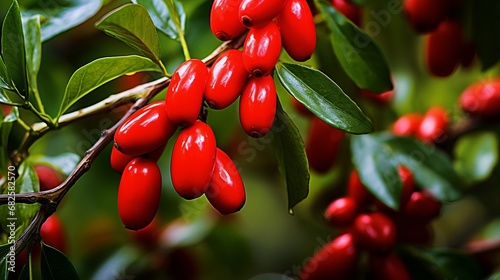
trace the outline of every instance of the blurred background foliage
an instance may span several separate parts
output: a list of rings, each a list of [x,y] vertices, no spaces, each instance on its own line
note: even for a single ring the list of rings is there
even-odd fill
[[[208,205],[204,197],[191,201],[185,201],[175,194],[169,180],[169,162],[172,140],[159,162],[163,177],[163,191],[157,219],[166,228],[160,238],[164,248],[147,249],[132,238],[131,233],[124,229],[117,212],[117,192],[120,176],[112,170],[109,164],[111,145],[99,156],[90,170],[81,178],[63,201],[57,211],[64,223],[69,243],[67,255],[74,264],[82,279],[183,279],[248,279],[263,273],[286,273],[295,277],[298,268],[321,246],[337,234],[337,230],[330,227],[322,220],[323,210],[332,199],[343,194],[347,175],[352,167],[348,141],[344,141],[341,154],[334,169],[326,175],[311,174],[310,193],[308,198],[295,207],[293,216],[288,213],[285,187],[273,156],[265,141],[252,139],[246,136],[238,124],[237,103],[222,111],[210,111],[208,121],[217,136],[218,146],[227,151],[240,168],[247,192],[247,203],[240,212],[223,218]],[[441,105],[447,109],[455,122],[463,117],[457,105],[458,95],[472,82],[498,76],[500,68],[496,65],[483,73],[479,62],[466,69],[461,68],[448,78],[434,78],[427,72],[423,63],[423,36],[415,34],[402,13],[391,14],[385,23],[376,18],[378,12],[385,9],[388,0],[372,0],[365,3],[363,26],[379,26],[369,32],[385,54],[392,72],[395,89],[395,97],[392,103],[383,105],[376,103],[360,94],[334,57],[325,26],[319,25],[317,53],[305,64],[321,69],[340,85],[360,106],[373,121],[377,131],[386,130],[397,117],[408,112],[424,112],[433,105]],[[98,14],[79,26],[44,43],[39,85],[48,113],[55,114],[70,75],[81,66],[97,58],[134,53],[132,49],[95,28],[94,24],[108,12],[129,1],[108,0]],[[498,170],[497,165],[490,178],[470,188],[460,201],[445,206],[441,217],[433,223],[435,231],[435,245],[461,247],[471,238],[485,238],[500,237]],[[31,155],[55,155],[71,152],[81,155],[99,138],[101,131],[118,121],[127,108],[117,108],[113,113],[89,118],[48,134],[38,141],[30,150]],[[186,35],[192,57],[203,58],[220,44],[208,27],[211,0],[181,0],[187,14]],[[151,81],[158,77],[151,74],[143,74],[118,79],[103,86],[77,103],[72,109],[88,106],[136,84]],[[170,73],[184,60],[179,44],[160,33],[162,60]],[[291,106],[289,94],[277,83],[281,102],[305,138],[309,121],[296,113]],[[11,1],[0,1],[0,17],[4,16]],[[33,2],[20,0],[21,7]],[[498,127],[493,127],[494,136],[498,136]],[[290,60],[283,51],[282,60]],[[164,91],[155,98],[164,99]]]

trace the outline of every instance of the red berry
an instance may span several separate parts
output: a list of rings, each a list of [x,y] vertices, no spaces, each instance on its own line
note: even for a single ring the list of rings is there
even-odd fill
[[[362,11],[359,7],[352,3],[347,0],[330,0],[331,3],[334,8],[355,24],[359,26],[361,24],[362,16]]]
[[[126,228],[132,230],[138,230],[144,228],[152,222],[156,214],[159,204],[162,184],[161,173],[156,163],[150,159],[140,158],[135,158],[128,164],[123,172],[120,182],[118,193],[118,210],[122,221]]]
[[[213,132],[209,125],[199,120],[197,120],[194,124],[182,130],[174,144],[171,160],[170,170],[173,187],[180,196],[186,199],[193,199],[202,195],[206,190],[211,180],[215,165],[216,147],[216,140]]]
[[[238,16],[239,7],[240,7],[241,0],[214,0],[211,8],[210,17],[210,27],[213,34],[220,40],[225,41],[233,39],[237,37],[241,34],[247,29],[242,25]]]
[[[353,234],[358,243],[364,248],[370,251],[388,251],[392,249],[396,240],[396,231],[394,222],[389,218],[383,214],[378,212],[368,213],[358,215],[354,222],[353,229]]]
[[[310,111],[305,107],[305,106],[292,96],[291,97],[292,107],[294,108],[296,112],[305,117],[312,117],[315,115]]]
[[[408,202],[402,210],[402,215],[407,218],[422,223],[428,223],[439,216],[441,209],[441,203],[429,193],[426,191],[417,191],[413,192]]]
[[[328,206],[324,213],[324,217],[327,222],[333,226],[342,227],[346,226],[352,223],[356,217],[358,213],[358,206],[357,202],[354,198],[350,197],[343,197],[333,200]]]
[[[462,110],[472,115],[487,118],[495,117],[500,115],[500,78],[495,80],[485,81],[480,81],[471,85],[464,90],[459,99],[459,103]]]
[[[145,83],[149,80],[148,79],[149,74],[146,72],[137,72],[131,75],[124,75],[117,79],[118,83],[118,90],[121,91],[129,90],[130,89]]]
[[[182,63],[176,70],[173,75],[169,86],[167,90],[165,101],[165,108],[167,112],[168,118],[177,124],[185,126],[192,124],[196,121],[202,108],[203,96],[205,90],[208,73],[208,68],[200,59],[191,59]]]
[[[299,276],[299,280],[307,280],[342,279],[352,279],[353,274],[357,265],[359,258],[359,251],[356,246],[354,237],[350,233],[346,233],[339,236],[322,247],[304,266]]]
[[[56,187],[62,183],[64,179],[63,178],[62,174],[58,171],[51,167],[46,165],[37,164],[33,166],[38,177],[40,186],[40,191],[44,191],[52,189]]]
[[[65,233],[64,228],[60,219],[54,214],[47,218],[47,219],[42,225],[40,229],[40,234],[43,242],[48,245],[57,249],[62,252],[66,252],[66,237]]]
[[[423,0],[404,0],[404,10],[407,17],[411,25],[416,32],[421,33],[427,33],[436,29],[441,22],[445,19],[447,15],[448,9],[447,1]]]
[[[128,163],[133,159],[137,157],[138,156],[133,156],[122,153],[121,152],[117,150],[115,146],[113,146],[112,149],[110,158],[110,162],[111,166],[116,172],[121,174],[125,168]],[[166,146],[167,145],[163,145],[161,146],[155,150],[145,155],[142,155],[142,157],[148,158],[156,162],[158,161],[158,160],[161,156]]]
[[[1,109],[3,114],[3,116],[7,116],[8,115],[12,112],[13,108],[13,106],[2,104],[0,104]]]
[[[177,126],[172,123],[168,118],[165,109],[163,101],[158,101],[141,108],[124,121],[117,130],[114,136],[115,146],[119,151],[125,154],[135,156],[146,154],[155,150],[165,144],[171,136],[175,133]]]
[[[347,196],[352,198],[356,201],[358,205],[363,206],[368,204],[373,200],[373,196],[369,190],[365,187],[361,181],[358,173],[356,170],[352,170],[349,177],[348,182],[347,192]]]
[[[249,136],[258,138],[266,135],[271,128],[274,121],[276,111],[277,97],[275,85],[272,76],[265,76],[260,78],[254,77],[250,78],[247,83],[240,98],[239,105],[239,116],[241,125],[243,129]]]
[[[423,119],[422,115],[418,113],[409,113],[407,114],[402,116],[394,122],[393,126],[392,127],[392,131],[395,135],[404,136],[416,136],[418,132],[421,123]]]
[[[248,73],[243,65],[242,54],[240,50],[233,49],[226,52],[219,56],[212,66],[209,71],[205,94],[204,97],[210,107],[214,109],[224,109],[233,103],[239,96],[248,78]]]
[[[394,90],[390,90],[382,93],[375,93],[365,90],[362,89],[361,91],[363,95],[369,99],[370,100],[378,104],[384,105],[389,103],[392,101],[394,94]]]
[[[254,28],[249,31],[244,43],[242,56],[245,69],[252,75],[258,77],[269,75],[277,62],[280,54],[282,45],[280,32],[275,22],[269,22],[268,24],[260,28]]]
[[[411,196],[414,191],[415,188],[414,183],[414,177],[412,172],[406,167],[402,165],[401,164],[398,168],[398,173],[402,182],[402,189],[400,205],[402,208],[409,201]]]
[[[373,279],[380,280],[410,280],[411,277],[407,269],[404,264],[396,253],[392,252],[388,254],[370,254],[369,259],[369,271]]]
[[[446,137],[445,133],[448,123],[448,119],[446,110],[440,107],[431,107],[426,113],[419,127],[417,137],[423,141],[430,142],[438,142],[443,140],[441,138]]]
[[[238,16],[242,24],[247,27],[259,27],[266,24],[270,22],[275,18],[285,5],[288,0],[242,0],[239,9]]]
[[[341,146],[341,142],[345,133],[341,130],[333,127],[324,122],[320,119],[313,116],[305,143],[308,160],[310,169],[320,173],[326,172],[334,165],[336,158]]]
[[[215,160],[215,166],[211,180],[205,194],[211,205],[223,215],[227,215],[239,211],[244,205],[246,198],[243,181],[238,170],[229,156],[223,151],[218,148],[217,149]]]
[[[431,74],[438,77],[446,77],[452,74],[457,67],[461,60],[463,39],[462,30],[462,26],[457,20],[447,19],[440,24],[436,30],[431,33],[426,37],[425,48],[425,59],[427,67]]]
[[[309,59],[314,51],[316,44],[316,32],[315,25],[311,11],[306,1],[304,0],[288,0],[285,6],[276,18],[276,23],[279,27],[283,46],[292,59],[299,61],[305,61]]]

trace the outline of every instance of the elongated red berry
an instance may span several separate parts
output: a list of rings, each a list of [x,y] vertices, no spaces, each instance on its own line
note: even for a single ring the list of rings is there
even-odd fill
[[[410,24],[417,33],[427,33],[432,31],[436,29],[441,22],[446,18],[448,10],[448,6],[447,1],[423,0],[404,0],[404,8],[405,14]]]
[[[345,134],[342,130],[332,127],[317,117],[313,117],[310,126],[307,137],[305,141],[306,151],[310,169],[320,173],[326,172],[335,164],[338,153],[340,149],[342,140]]]
[[[157,101],[146,106],[140,109],[130,116],[117,130],[114,136],[115,146],[119,151],[125,154],[135,156],[146,154],[155,150],[166,143],[171,136],[175,133],[177,126],[170,121],[165,111],[165,105],[163,101]]]
[[[205,94],[205,99],[210,107],[214,109],[224,109],[233,103],[241,93],[249,75],[244,66],[243,67],[242,53],[241,51],[234,49],[226,52],[219,56],[212,66],[209,71]]]
[[[422,115],[418,113],[409,113],[402,116],[395,121],[392,127],[392,131],[395,135],[404,136],[417,136],[420,125],[423,119],[423,115]]]
[[[383,214],[378,212],[368,213],[358,215],[353,224],[353,233],[358,243],[364,248],[371,251],[388,251],[392,249],[396,240],[396,231],[394,222],[390,218]]]
[[[364,186],[359,177],[359,175],[357,171],[356,170],[352,170],[349,176],[348,183],[347,192],[347,196],[352,198],[356,201],[358,205],[363,206],[368,204],[373,200],[373,196],[368,189]]]
[[[426,37],[425,46],[425,59],[428,70],[433,75],[439,77],[446,77],[452,74],[459,64],[462,56],[463,32],[461,24],[457,21],[452,19],[447,19],[439,24],[438,28]]]
[[[355,238],[350,233],[346,233],[337,237],[333,240],[323,246],[303,267],[298,279],[303,280],[345,279],[352,279],[355,275],[355,268],[359,259],[359,250],[356,246]]]
[[[238,16],[242,24],[247,27],[259,27],[268,23],[272,21],[278,14],[284,6],[287,0],[242,0],[239,9]]]
[[[58,216],[53,214],[47,218],[47,219],[42,225],[40,229],[40,233],[42,240],[44,243],[53,247],[64,253],[67,247],[65,230],[64,229],[62,222]]]
[[[500,79],[495,79],[493,80],[480,81],[471,85],[464,90],[459,99],[459,104],[462,110],[472,115],[484,118],[490,118],[500,116]]]
[[[117,150],[115,146],[113,146],[112,149],[110,158],[110,162],[111,166],[116,172],[121,173],[122,173],[128,163],[137,156],[133,156],[121,153],[121,152]],[[145,155],[141,156],[147,158],[154,160],[156,163],[161,156],[166,146],[167,145],[163,145],[161,146],[155,150]]]
[[[341,13],[347,18],[355,24],[359,26],[361,24],[362,16],[362,12],[360,8],[348,0],[330,0],[331,3],[333,7]]]
[[[239,112],[240,122],[243,129],[248,135],[256,138],[265,136],[271,128],[274,121],[276,109],[277,99],[276,90],[273,78],[270,76],[265,76],[261,78],[253,77],[249,79],[244,89],[239,102]]]
[[[316,45],[316,30],[312,14],[310,8],[305,0],[288,0],[283,9],[276,18],[276,24],[278,25],[280,32],[283,46],[292,59],[299,61],[305,61],[309,59],[313,53]]]
[[[215,165],[216,147],[216,140],[213,132],[209,125],[199,120],[197,120],[194,124],[182,130],[175,142],[171,158],[170,170],[173,187],[180,196],[186,199],[192,199],[201,196],[206,190],[211,180]]]
[[[203,96],[205,90],[208,73],[208,68],[200,59],[191,59],[182,63],[176,70],[173,75],[169,86],[167,90],[165,101],[165,107],[169,119],[175,123],[184,126],[192,124],[196,121],[202,108]]]
[[[443,140],[446,136],[445,134],[448,123],[448,118],[446,110],[444,108],[435,106],[429,109],[426,113],[419,127],[417,137],[423,141],[432,142],[438,142]]]
[[[346,226],[352,223],[356,217],[358,213],[358,206],[357,202],[354,198],[350,197],[343,197],[336,199],[330,203],[324,213],[324,217],[327,222],[333,226],[342,227]]]
[[[225,41],[230,40],[235,38],[241,34],[246,30],[246,27],[242,25],[238,16],[238,13],[241,2],[241,0],[214,0],[211,8],[210,17],[210,27],[213,34],[220,40]]]
[[[242,55],[244,68],[252,75],[256,77],[261,77],[270,74],[275,65],[278,61],[282,45],[280,32],[278,26],[273,22],[269,22],[268,24],[260,28],[252,28],[249,32],[244,42]]]
[[[426,191],[417,191],[413,192],[408,202],[402,210],[402,215],[407,218],[422,223],[428,223],[439,216],[441,209],[441,203],[429,193]]]
[[[127,164],[122,174],[118,191],[118,211],[121,219],[126,228],[132,230],[138,230],[144,228],[152,222],[156,214],[159,204],[162,184],[161,173],[156,163],[150,159],[140,158],[136,158]]]
[[[217,149],[215,160],[215,166],[211,180],[205,194],[211,205],[223,215],[227,215],[239,211],[245,203],[246,197],[243,181],[239,172],[230,157],[225,152],[218,148]]]
[[[62,173],[47,165],[40,164],[36,164],[35,166],[34,164],[34,169],[38,177],[40,186],[40,191],[43,191],[52,189],[56,187],[63,182],[64,177],[63,179]]]
[[[374,253],[369,255],[369,272],[371,277],[374,277],[369,279],[382,280],[408,280],[412,279],[406,267],[399,257],[394,251],[388,254],[378,254]]]

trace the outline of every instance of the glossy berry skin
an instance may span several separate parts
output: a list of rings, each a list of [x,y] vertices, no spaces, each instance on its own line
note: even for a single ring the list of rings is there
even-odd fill
[[[420,125],[423,119],[423,115],[422,115],[418,113],[409,113],[402,116],[395,121],[392,127],[392,130],[393,134],[400,136],[417,136]]]
[[[182,130],[175,142],[172,153],[171,160],[170,170],[173,187],[180,196],[186,199],[193,199],[202,195],[206,190],[211,180],[215,165],[216,149],[216,140],[213,132],[209,125],[199,120],[197,120],[194,124]]]
[[[474,116],[485,118],[492,118],[500,115],[500,79],[495,80],[480,81],[471,85],[464,90],[459,99],[459,104],[462,110]]]
[[[236,38],[246,30],[246,27],[242,25],[238,16],[238,13],[241,2],[241,0],[215,0],[212,5],[210,15],[210,27],[212,32],[219,40],[224,41],[230,40]]]
[[[165,102],[165,108],[169,119],[173,122],[179,125],[186,126],[194,123],[197,119],[202,108],[203,96],[205,89],[208,76],[208,68],[200,59],[191,59],[182,63],[176,70],[173,75],[169,86],[166,93]]]
[[[307,154],[310,169],[318,173],[325,173],[334,165],[345,133],[342,130],[332,127],[317,117],[313,117],[309,129],[307,137],[305,141],[306,154]]]
[[[110,157],[110,164],[111,166],[116,172],[121,174],[125,168],[128,163],[133,159],[137,157],[138,156],[133,156],[121,153],[121,152],[117,150],[115,146],[113,146],[112,149]],[[155,150],[145,155],[140,156],[146,158],[147,158],[157,162],[163,153],[164,149],[165,149],[166,145],[161,146]]]
[[[425,61],[428,69],[431,74],[437,77],[446,77],[452,74],[458,66],[461,60],[463,39],[463,32],[461,24],[457,21],[452,19],[447,19],[439,24],[438,28],[427,36],[425,39]]]
[[[371,251],[377,251],[386,252],[392,249],[396,240],[396,230],[394,222],[387,216],[379,212],[375,212],[371,213],[366,213],[358,215],[354,222],[352,232],[358,243],[361,247]]]
[[[382,280],[411,280],[410,274],[402,261],[396,253],[392,252],[388,254],[369,254],[369,272],[371,277],[374,277],[369,279]]]
[[[140,158],[135,158],[128,164],[122,174],[118,191],[118,211],[121,219],[126,228],[132,230],[138,230],[146,227],[152,222],[156,214],[159,204],[161,193],[161,186],[162,184],[161,173],[156,163],[150,159]]]
[[[63,182],[63,177],[61,173],[53,168],[49,166],[40,164],[36,164],[35,166],[34,164],[34,169],[38,177],[40,186],[40,191],[44,191],[52,189],[56,187]]]
[[[439,216],[441,209],[441,203],[429,193],[426,191],[417,191],[413,192],[408,202],[402,210],[401,214],[405,217],[412,220],[422,223],[428,223]]]
[[[128,118],[125,121],[117,130],[114,136],[115,146],[119,151],[125,154],[135,156],[146,154],[155,150],[166,143],[175,132],[178,127],[169,120],[165,111],[165,105],[163,101],[158,101],[145,106],[138,110]]]
[[[347,196],[353,198],[357,203],[357,204],[361,206],[370,204],[373,199],[373,196],[369,190],[365,187],[361,181],[358,173],[356,170],[352,170],[349,176],[348,181],[347,192]]]
[[[417,137],[423,141],[430,142],[439,142],[443,140],[446,136],[445,132],[448,124],[448,120],[447,113],[445,109],[440,107],[431,107],[426,113],[420,125],[418,130]]]
[[[356,217],[358,213],[358,205],[355,199],[351,197],[343,197],[333,200],[328,206],[324,213],[324,217],[327,222],[332,225],[338,227],[342,227],[347,226],[353,222]]]
[[[241,23],[242,24],[247,27],[258,28],[271,22],[279,13],[284,7],[287,0],[242,0],[239,9],[238,16]]]
[[[351,279],[354,275],[356,266],[359,259],[359,250],[356,246],[354,237],[350,233],[346,233],[337,237],[323,246],[303,267],[298,279],[303,280],[345,279]]]
[[[312,14],[310,8],[305,0],[288,0],[283,9],[276,18],[276,24],[278,25],[280,32],[283,46],[292,59],[299,61],[305,61],[309,59],[313,53],[316,45],[316,30]]]
[[[347,0],[330,0],[331,3],[334,8],[355,24],[359,26],[361,24],[362,16],[362,11],[359,7],[352,3]]]
[[[404,10],[407,18],[410,24],[417,33],[427,33],[432,31],[436,29],[441,22],[446,18],[448,10],[447,0],[404,0]]]
[[[40,234],[43,242],[48,245],[57,249],[62,252],[66,252],[67,245],[66,244],[66,235],[61,221],[57,215],[53,214],[47,218],[47,219],[42,225],[40,229]]]
[[[273,22],[269,22],[268,24],[260,28],[252,28],[247,35],[244,43],[242,56],[243,60],[243,64],[248,73],[256,77],[261,77],[270,74],[275,65],[278,61],[282,45],[280,32],[278,26]]]
[[[271,128],[275,118],[277,99],[276,90],[273,78],[270,76],[265,76],[261,78],[251,77],[247,83],[240,98],[239,105],[239,116],[241,125],[246,134],[252,137],[257,138],[265,136]]]
[[[204,97],[210,107],[214,109],[224,109],[233,103],[241,93],[249,75],[244,66],[243,67],[242,52],[236,49],[232,49],[220,55],[209,70],[208,78]]]
[[[241,209],[245,203],[246,197],[243,181],[239,172],[230,157],[225,152],[218,148],[217,148],[215,160],[215,166],[210,183],[205,193],[206,197],[213,207],[223,215],[233,214]]]

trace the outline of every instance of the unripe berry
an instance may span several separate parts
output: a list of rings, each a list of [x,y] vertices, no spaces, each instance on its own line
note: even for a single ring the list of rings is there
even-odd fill
[[[369,271],[371,276],[376,280],[410,280],[411,277],[407,269],[404,264],[396,253],[392,252],[388,254],[370,254],[369,259]]]
[[[214,109],[224,109],[233,103],[239,96],[247,80],[249,75],[244,66],[243,67],[242,53],[238,50],[234,49],[225,52],[218,57],[212,66],[209,71],[205,94],[204,97],[210,107]]]
[[[409,113],[407,114],[402,116],[395,121],[392,127],[392,131],[395,135],[402,136],[417,136],[420,125],[423,119],[423,115],[422,115],[418,113]]]
[[[138,230],[144,228],[152,222],[156,214],[159,204],[161,192],[161,173],[156,163],[150,159],[140,158],[135,158],[128,164],[122,174],[118,191],[118,209],[121,220],[127,229],[134,230]]]
[[[243,181],[236,167],[230,157],[223,151],[217,148],[215,159],[215,166],[211,180],[205,194],[211,205],[223,215],[227,215],[239,211],[244,205],[246,198]]]
[[[390,218],[379,212],[375,212],[373,213],[367,213],[358,215],[354,222],[352,232],[359,245],[370,251],[381,251],[386,252],[392,249],[396,240],[396,230],[394,222]]]
[[[404,0],[404,10],[409,22],[413,28],[417,33],[427,33],[432,31],[436,29],[441,22],[446,18],[448,10],[447,0]]]
[[[220,40],[225,41],[233,39],[237,37],[241,34],[247,29],[242,25],[238,16],[238,13],[241,2],[241,0],[214,0],[211,8],[210,17],[210,27],[213,34]]]
[[[448,118],[447,113],[445,109],[440,107],[431,107],[426,113],[420,125],[418,130],[417,137],[423,141],[430,142],[438,142],[444,140],[445,134],[448,124]]]
[[[174,145],[171,158],[170,172],[173,186],[176,192],[182,197],[186,199],[193,199],[202,195],[206,190],[211,180],[215,165],[216,147],[216,140],[213,132],[209,125],[199,120],[197,120],[194,124],[181,131]]]
[[[452,19],[447,19],[439,24],[438,28],[426,37],[425,46],[425,59],[427,67],[430,73],[438,77],[446,77],[452,74],[459,64],[462,56],[463,32],[461,24],[457,21]]]
[[[202,108],[203,96],[205,90],[208,73],[208,68],[200,59],[191,59],[182,63],[176,70],[173,75],[169,86],[166,93],[165,102],[165,110],[166,108],[168,118],[173,122],[180,125],[185,126],[192,124],[196,121]]]
[[[368,204],[373,200],[373,196],[369,190],[365,187],[361,181],[358,173],[356,170],[352,170],[349,177],[348,182],[347,192],[347,196],[352,198],[356,201],[358,205],[363,206]]]
[[[128,155],[137,156],[149,153],[164,145],[175,132],[178,127],[169,120],[165,111],[165,105],[163,101],[158,101],[145,106],[138,110],[123,122],[119,127],[114,135],[115,147],[121,152]]]
[[[277,62],[280,54],[282,45],[280,32],[278,27],[275,22],[271,22],[260,28],[252,28],[249,32],[244,42],[242,55],[244,68],[252,75],[256,77],[261,77],[267,75],[269,75]]]
[[[361,24],[362,16],[362,11],[359,7],[354,4],[349,2],[349,0],[330,0],[331,3],[334,8],[355,24],[359,26]]]
[[[313,117],[311,122],[306,140],[305,139],[306,152],[308,159],[310,169],[320,173],[327,172],[334,165],[345,133],[341,130],[333,127],[324,122],[320,119],[316,117]]]
[[[426,191],[417,191],[413,192],[408,202],[402,210],[401,214],[405,217],[420,223],[428,223],[439,216],[441,209],[441,203],[429,193]]]
[[[324,213],[324,217],[327,222],[332,225],[338,227],[342,227],[347,226],[353,222],[356,217],[358,213],[358,205],[355,199],[351,197],[343,197],[333,200],[328,206]]]
[[[40,191],[43,191],[52,189],[56,187],[62,183],[64,179],[61,173],[53,168],[49,166],[40,164],[36,164],[35,166],[34,164],[34,169],[38,177],[40,186]]]
[[[472,115],[486,118],[490,118],[500,116],[500,78],[495,80],[485,81],[480,81],[471,85],[464,90],[459,99],[459,103],[462,110]]]
[[[62,252],[66,252],[66,235],[61,220],[54,214],[47,218],[47,219],[42,225],[40,229],[40,234],[43,242],[48,245],[57,249]]]
[[[239,9],[238,16],[242,24],[247,27],[260,27],[270,22],[275,18],[285,5],[288,0],[242,0]]]
[[[276,23],[279,27],[283,46],[292,59],[299,61],[305,61],[309,59],[314,51],[316,44],[316,30],[312,14],[310,8],[305,0],[288,0],[283,9],[276,18]]]
[[[241,125],[244,131],[250,136],[256,138],[265,136],[271,128],[274,121],[276,111],[277,97],[276,90],[273,78],[270,76],[266,76],[259,78],[255,77],[251,77],[245,86],[239,102],[239,116]]]
[[[339,236],[325,245],[306,263],[301,272],[298,279],[303,280],[345,279],[352,279],[359,257],[359,250],[356,246],[354,237],[350,233],[346,233]]]

